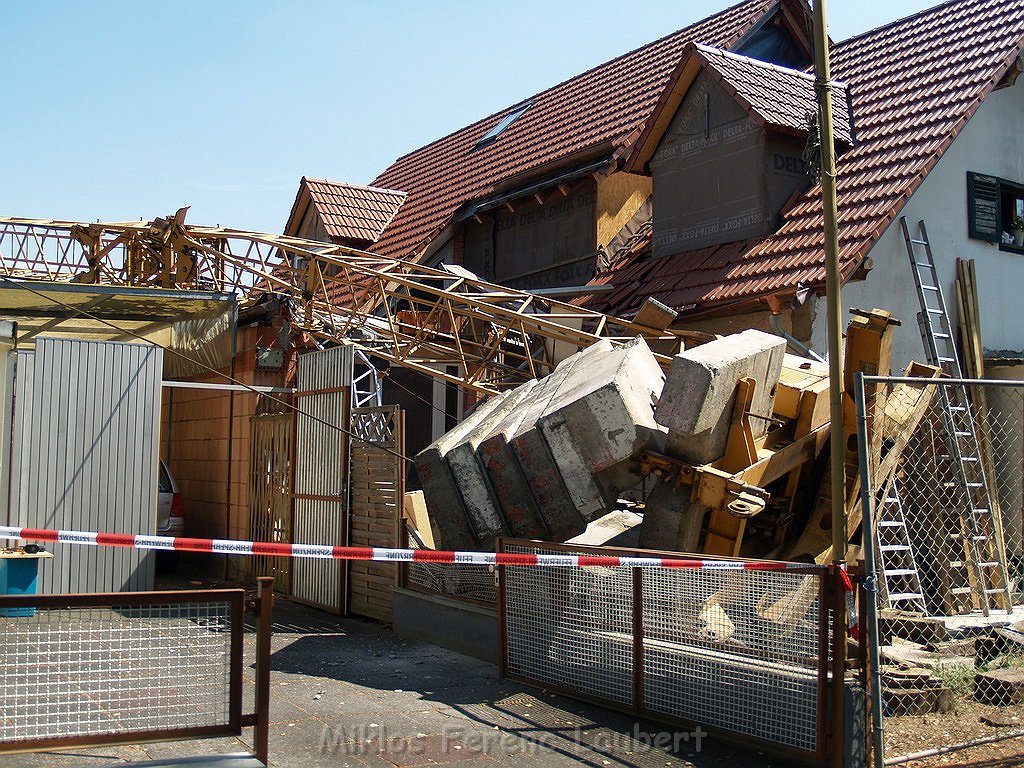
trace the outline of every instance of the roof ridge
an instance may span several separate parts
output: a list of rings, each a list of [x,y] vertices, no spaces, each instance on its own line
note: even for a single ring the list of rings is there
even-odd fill
[[[695,42],[689,44],[699,50],[707,50],[723,56],[751,64],[763,69],[775,70],[787,75],[796,75],[813,83],[817,78],[808,71],[790,68],[774,63],[765,61],[724,49]],[[845,81],[834,79],[830,82],[845,85]]]
[[[436,139],[399,156],[377,176],[382,175],[392,166],[409,157],[441,143],[479,124],[494,120],[499,120],[508,113],[525,103],[534,101],[548,93],[633,55],[645,49],[654,47],[705,23],[728,14],[746,6],[754,7],[761,6],[763,13],[772,6],[781,4],[781,0],[742,0],[722,10],[708,15],[686,26],[620,54],[523,98],[519,99],[491,114],[454,130]]]
[[[342,186],[369,191],[375,191],[393,194],[399,194],[408,196],[408,193],[400,190],[396,190],[388,188],[370,185],[366,185],[318,177],[304,176],[301,181],[308,182],[314,182]]]

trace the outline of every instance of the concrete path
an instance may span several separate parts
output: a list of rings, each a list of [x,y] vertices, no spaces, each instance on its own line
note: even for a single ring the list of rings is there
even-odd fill
[[[500,679],[494,665],[426,644],[404,640],[377,623],[355,619],[340,619],[279,598],[276,603],[272,666],[270,756],[272,768],[307,768],[447,766],[466,768],[510,766],[638,766],[649,768],[788,765],[788,761],[763,752],[739,750],[722,738],[667,728]],[[247,730],[241,739],[221,739],[132,746],[74,749],[62,752],[0,756],[0,768],[94,768],[128,761],[248,750],[251,733]],[[247,711],[251,711],[253,668],[247,667]],[[252,659],[254,636],[247,634],[246,659]]]

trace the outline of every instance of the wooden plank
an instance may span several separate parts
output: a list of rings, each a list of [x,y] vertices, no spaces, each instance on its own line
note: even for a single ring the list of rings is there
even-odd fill
[[[395,453],[403,453],[404,437],[402,433],[404,422],[401,411],[394,405],[376,408],[357,409],[353,412],[352,431],[364,439],[353,442],[350,478],[351,518],[351,542],[353,546],[400,547],[401,514],[404,491],[404,466]],[[350,569],[350,611],[359,615],[390,622],[394,586],[397,582],[397,573],[392,566],[369,563],[353,563]]]

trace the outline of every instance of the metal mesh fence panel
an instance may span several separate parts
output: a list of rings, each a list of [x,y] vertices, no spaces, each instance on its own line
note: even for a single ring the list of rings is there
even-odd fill
[[[819,608],[820,576],[773,572],[646,569],[643,574],[644,701],[646,709],[808,752],[817,750],[817,716],[819,704]]]
[[[1024,727],[1024,622],[1024,595],[1021,582],[1024,566],[1024,384],[930,379],[917,381],[872,377],[865,382],[865,409],[869,426],[868,467],[861,467],[861,482],[870,482],[879,622],[880,679],[887,757],[963,743]],[[1019,737],[998,747],[997,753],[1024,754],[1024,741]]]
[[[226,725],[230,722],[231,646],[231,606],[226,603],[203,603],[102,608],[6,609],[0,617],[0,669],[4,670],[0,680],[0,742],[9,747],[25,740],[54,740],[101,734],[124,734]]]
[[[633,593],[632,568],[544,568],[510,567],[505,569],[505,622],[507,637],[506,669],[508,673],[623,705],[633,705]],[[543,552],[552,550],[510,544],[505,547],[508,552]],[[558,550],[565,554],[574,554],[567,550]]]
[[[496,575],[492,566],[459,565],[443,563],[415,562],[408,565],[406,586],[416,590],[493,606],[497,601]]]
[[[819,712],[823,712],[823,672],[827,659],[827,611],[820,610],[823,571],[809,565],[807,572],[746,571],[713,569],[547,568],[505,567],[504,604],[507,673],[529,681],[617,704],[656,718],[696,723],[812,754],[819,751]],[[569,549],[506,543],[507,552],[586,554]]]

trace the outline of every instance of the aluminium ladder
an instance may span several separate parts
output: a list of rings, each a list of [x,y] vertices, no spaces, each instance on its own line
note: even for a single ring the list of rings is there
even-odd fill
[[[877,499],[876,507],[878,519],[875,526],[878,545],[878,560],[882,575],[886,602],[891,609],[906,610],[915,610],[926,613],[927,609],[918,571],[914,552],[897,480],[894,476]]]
[[[950,463],[954,481],[951,485],[958,495],[957,511],[960,530],[944,530],[952,557],[946,562],[951,578],[950,593],[958,603],[966,596],[973,597],[973,608],[980,608],[986,617],[992,608],[1012,609],[1001,524],[986,477],[967,388],[960,383],[952,385],[937,385],[949,454],[942,457]],[[901,224],[921,307],[918,320],[929,364],[940,368],[949,378],[962,379],[962,373],[924,221],[919,221],[920,238],[912,237],[906,218],[901,216]]]

